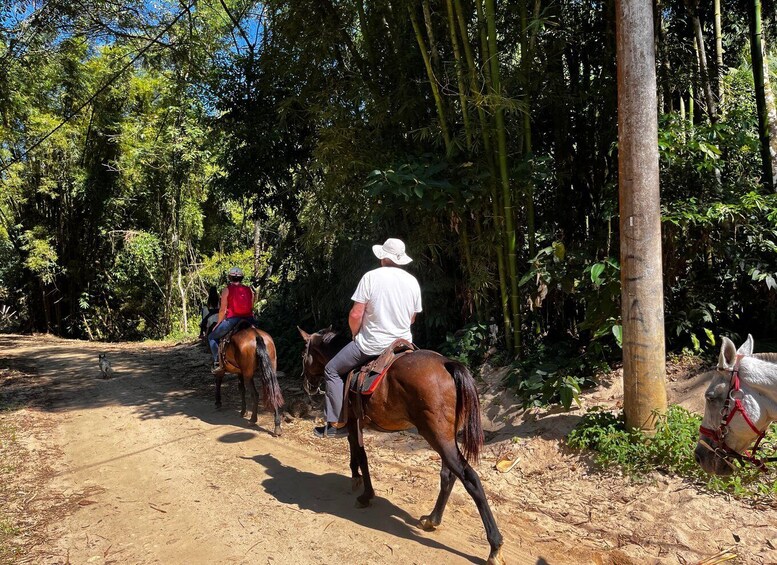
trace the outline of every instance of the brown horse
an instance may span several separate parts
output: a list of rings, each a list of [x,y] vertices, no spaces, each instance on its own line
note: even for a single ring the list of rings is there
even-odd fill
[[[241,394],[241,418],[246,412],[246,401],[245,392],[247,387],[250,391],[252,403],[251,423],[256,423],[258,408],[258,395],[254,380],[254,376],[257,372],[262,382],[264,404],[270,410],[274,410],[274,436],[281,436],[280,409],[284,402],[277,379],[276,372],[277,363],[275,345],[269,334],[256,328],[246,328],[235,333],[226,348],[224,364],[226,372],[239,374],[239,387]],[[216,376],[216,407],[221,407],[221,388],[223,376]]]
[[[363,398],[363,421],[382,431],[400,431],[415,427],[419,433],[441,457],[441,488],[432,514],[420,518],[420,527],[430,531],[441,523],[444,510],[456,479],[460,480],[476,504],[484,525],[490,548],[488,564],[504,564],[501,549],[503,541],[478,476],[469,463],[478,459],[484,441],[480,418],[479,401],[473,377],[464,365],[427,350],[420,350],[397,359],[382,382],[371,396]],[[319,390],[326,364],[350,340],[327,330],[310,334],[299,329],[306,344],[303,360],[304,387],[308,391]],[[357,499],[357,506],[366,507],[374,496],[364,447],[359,445],[359,432],[353,410],[349,403],[348,420],[351,471],[354,489],[363,483],[364,491]],[[458,430],[462,432],[462,453],[456,439]]]

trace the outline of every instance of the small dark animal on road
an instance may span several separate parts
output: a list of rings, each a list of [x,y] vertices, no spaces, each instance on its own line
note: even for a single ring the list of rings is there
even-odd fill
[[[112,366],[109,360],[107,359],[105,354],[98,354],[98,362],[101,373],[103,379],[108,379],[113,372]]]

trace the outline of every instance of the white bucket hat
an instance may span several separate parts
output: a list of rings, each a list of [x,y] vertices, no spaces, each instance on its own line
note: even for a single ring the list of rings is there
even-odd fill
[[[405,265],[411,262],[412,260],[405,252],[405,245],[401,240],[394,238],[390,238],[385,241],[383,245],[374,245],[372,249],[377,258],[380,259],[388,258],[396,264],[399,265]]]

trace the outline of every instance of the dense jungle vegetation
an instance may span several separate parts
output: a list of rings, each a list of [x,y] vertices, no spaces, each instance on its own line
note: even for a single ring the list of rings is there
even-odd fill
[[[0,37],[0,327],[101,340],[156,338],[196,333],[209,285],[223,285],[225,269],[236,263],[249,272],[260,296],[259,319],[279,343],[280,365],[296,375],[300,345],[295,326],[313,330],[333,324],[343,329],[352,291],[364,271],[377,265],[369,247],[391,236],[404,239],[423,292],[424,312],[414,327],[418,343],[475,361],[494,343],[506,362],[514,359],[526,398],[531,402],[571,393],[597,365],[619,357],[618,162],[614,0],[294,0],[196,0],[191,3],[97,0],[3,2]],[[769,80],[777,17],[774,2],[719,2],[692,0],[655,0],[666,327],[670,350],[711,348],[717,334],[773,336],[777,330],[777,207],[769,148],[777,122]],[[752,56],[758,37],[763,39],[764,62]],[[754,25],[758,4],[763,35]],[[766,107],[755,96],[764,87]]]

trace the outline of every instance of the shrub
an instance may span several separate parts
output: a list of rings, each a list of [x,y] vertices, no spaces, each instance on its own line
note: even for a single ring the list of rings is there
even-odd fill
[[[594,451],[594,461],[604,468],[617,467],[630,476],[639,479],[656,470],[672,474],[705,486],[709,490],[715,492],[727,492],[739,497],[753,497],[774,496],[777,492],[777,485],[773,478],[761,473],[751,465],[743,466],[731,477],[711,477],[698,467],[693,456],[701,418],[679,406],[669,406],[667,413],[659,418],[654,437],[649,437],[637,430],[633,431],[626,430],[622,413],[614,414],[595,407],[589,411],[575,429],[570,432],[567,438],[569,446],[576,449],[589,449]],[[777,442],[777,432],[773,431],[766,438],[767,442]]]
[[[445,341],[439,348],[441,353],[452,359],[454,359],[470,366],[474,366],[480,364],[483,360],[491,342],[494,341],[493,337],[488,325],[481,323],[472,323],[459,330],[454,333],[448,333]]]

